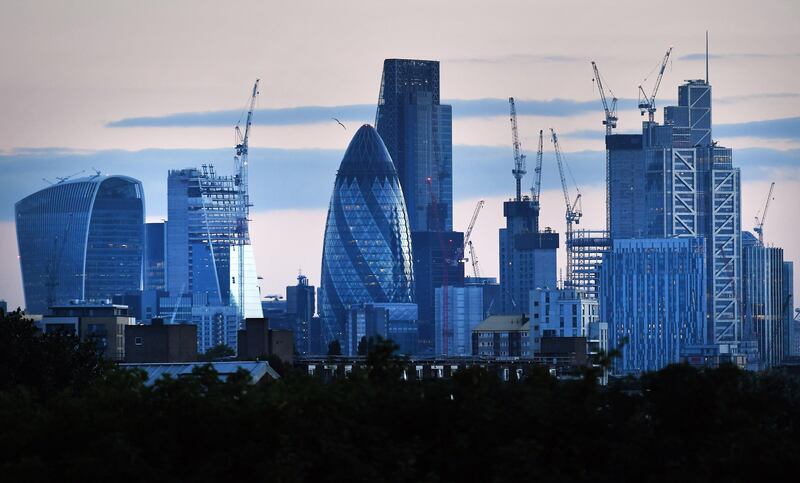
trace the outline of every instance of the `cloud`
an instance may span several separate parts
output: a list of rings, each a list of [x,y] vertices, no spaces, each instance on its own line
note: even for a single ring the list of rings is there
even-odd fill
[[[258,124],[268,126],[299,125],[334,122],[331,118],[335,117],[344,122],[370,123],[374,121],[376,109],[374,104],[354,104],[335,106],[304,106],[275,109],[259,109],[255,111],[254,116]],[[233,126],[241,115],[240,111],[226,110],[189,113],[178,113],[159,116],[126,118],[110,122],[106,126],[111,128],[172,127],[202,127]],[[600,100],[582,101],[567,99],[533,100],[515,99],[518,115],[530,115],[560,117],[577,115],[600,110]],[[483,99],[455,99],[442,101],[453,106],[453,113],[456,119],[503,116],[508,115],[508,98],[485,98]],[[636,99],[620,99],[620,109],[624,107],[635,108]]]
[[[713,126],[713,134],[715,138],[720,137],[755,137],[773,139],[800,139],[800,117],[785,118],[746,122],[740,123],[720,124]]]
[[[88,153],[56,149],[0,153],[0,168],[4,173],[4,188],[0,193],[0,220],[13,220],[13,203],[48,185],[41,177],[54,178],[80,172],[90,173],[93,167],[107,173],[128,175],[143,181],[148,217],[162,217],[166,215],[166,183],[168,170],[214,163],[220,174],[231,173],[233,169],[231,149],[150,149],[139,151],[107,150]],[[256,210],[313,209],[327,206],[342,152],[334,149],[288,149],[250,148],[251,199]],[[456,199],[511,195],[514,187],[511,147],[455,145],[454,150],[453,192]],[[778,172],[783,178],[800,179],[800,150],[780,150],[754,148],[734,150],[734,163],[742,168],[743,179],[754,180],[774,179]],[[564,157],[579,187],[604,186],[605,152],[599,151],[564,152]],[[550,143],[545,146],[542,189],[560,189],[560,183]],[[535,151],[528,151],[528,173],[523,181],[523,186],[531,187]],[[564,148],[569,149],[569,140],[575,133],[563,133],[561,137]]]
[[[711,53],[707,56],[712,60],[733,60],[762,59],[785,58],[796,58],[800,57],[800,53],[725,53],[721,54],[717,53]],[[702,52],[700,53],[692,53],[683,55],[677,58],[679,60],[690,61],[705,61],[706,57],[706,53]]]

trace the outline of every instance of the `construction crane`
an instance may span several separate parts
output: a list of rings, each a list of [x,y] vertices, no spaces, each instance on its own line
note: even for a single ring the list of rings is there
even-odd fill
[[[509,96],[510,114],[510,119],[512,130],[512,138],[514,162],[514,167],[512,173],[516,181],[516,201],[521,201],[521,180],[526,172],[525,167],[526,169],[525,155],[521,153],[521,146],[518,133],[517,118],[514,98]]]
[[[535,168],[534,171],[534,182],[531,189],[532,199],[538,208],[539,204],[541,187],[542,159],[543,159],[543,131],[539,130],[539,137]]]
[[[617,104],[618,100],[609,86],[608,90],[611,95],[611,101],[609,105],[606,95],[607,84],[604,84],[596,64],[593,60],[591,63],[593,70],[594,77],[593,79],[597,85],[604,111],[604,119],[602,123],[605,127],[605,133],[607,137],[613,134],[612,130],[617,127]],[[606,230],[610,230],[610,209],[610,151],[606,148],[606,180]]]
[[[238,313],[240,321],[245,319],[245,299],[246,287],[244,246],[250,245],[249,232],[249,209],[251,205],[249,200],[248,169],[249,139],[260,79],[256,79],[251,93],[243,134],[238,121],[235,127],[236,142],[234,159],[235,171],[235,183],[238,187],[237,193],[240,213],[238,214],[237,225],[238,265],[237,283],[238,293]]]
[[[472,266],[473,270],[473,274],[476,279],[481,277],[478,261],[474,248],[472,241],[469,241],[469,247],[470,259]]]
[[[581,194],[576,185],[577,194],[574,202],[570,202],[570,197],[563,166],[564,164],[561,150],[556,133],[553,128],[550,128],[552,140],[554,147],[566,208],[565,218],[566,220],[566,236],[567,258],[567,281],[572,282],[573,263],[571,253],[570,255],[573,230],[573,225],[578,224],[582,216],[581,203]]]
[[[612,129],[616,128],[618,119],[617,114],[617,105],[618,99],[603,81],[596,64],[593,60],[591,63],[593,69],[594,77],[593,79],[597,86],[600,95],[604,110],[605,117],[602,123],[606,129],[606,135],[612,135]],[[606,88],[611,95],[611,102],[609,103],[606,96]]]
[[[478,216],[486,201],[480,199],[475,208],[470,222],[464,236],[464,248],[466,248],[470,240],[471,234],[473,230]]]
[[[766,201],[762,212],[760,211],[761,216],[760,219],[757,213],[755,220],[756,225],[753,230],[758,234],[759,243],[763,246],[763,229],[767,214],[770,203],[773,197],[773,193],[775,182],[772,182],[770,187]]]
[[[654,115],[656,110],[655,105],[655,99],[667,64],[672,50],[672,46],[670,46],[663,58],[658,73],[654,87],[651,94],[648,96],[641,85],[639,85],[639,99],[638,106],[642,116],[646,111],[648,114],[648,121],[652,123],[654,120]]]

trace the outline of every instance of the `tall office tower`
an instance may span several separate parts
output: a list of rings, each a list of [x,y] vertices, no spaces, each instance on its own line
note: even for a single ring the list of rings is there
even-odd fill
[[[785,300],[786,294],[784,278],[784,268],[783,249],[775,247],[767,247],[760,243],[757,238],[747,231],[742,234],[743,243],[742,256],[742,303],[743,321],[742,340],[752,339],[757,343],[758,353],[758,369],[765,369],[778,365],[783,360],[787,344]]]
[[[644,185],[645,173],[645,168],[641,134],[613,134],[606,137],[606,148],[609,153],[609,204],[608,208],[609,228],[609,235],[612,239],[635,238],[644,236],[642,229],[645,223]]]
[[[645,122],[643,128],[643,147],[646,173],[645,180],[646,223],[641,229],[649,237],[701,237],[706,239],[707,311],[711,322],[708,326],[707,343],[718,345],[721,354],[736,352],[741,330],[741,232],[740,171],[732,165],[732,149],[718,146],[711,139],[711,87],[705,80],[690,80],[679,87],[679,105],[664,107],[664,125]]]
[[[486,318],[484,302],[484,288],[480,284],[461,287],[440,287],[435,289],[435,356],[467,356],[472,354],[471,341],[471,330]]]
[[[452,231],[452,106],[440,104],[440,87],[439,62],[407,59],[386,59],[384,63],[376,119],[376,127],[396,167],[408,211],[410,231]]]
[[[443,285],[463,286],[463,260],[462,247],[463,233],[453,232],[452,207],[452,106],[440,104],[440,62],[408,59],[385,59],[376,118],[376,127],[396,167],[407,207],[413,247],[416,300],[419,306],[420,350],[424,352],[433,350],[434,302],[434,289]]]
[[[375,129],[364,124],[355,134],[345,153],[336,176],[326,222],[318,303],[323,325],[323,335],[326,344],[334,340],[344,341],[345,328],[350,308],[358,304],[381,303],[414,303],[414,275],[407,212],[396,170],[386,147]]]
[[[50,306],[67,304],[73,299],[99,301],[142,288],[142,272],[144,241],[144,200],[141,182],[130,177],[97,175],[89,177],[66,180],[45,188],[24,198],[15,205],[16,227],[27,313],[44,315]]]
[[[263,314],[259,300],[259,290],[252,245],[242,245],[238,242],[241,207],[236,176],[218,176],[212,165],[203,165],[201,170],[193,168],[169,171],[168,180],[168,221],[166,230],[167,288],[172,296],[184,294],[202,294],[209,305],[243,308],[244,318],[262,318]],[[239,265],[243,260],[245,279],[239,280]],[[239,301],[240,293],[244,293],[244,300]]]
[[[297,279],[297,284],[293,286],[286,286],[286,316],[290,318],[293,322],[292,329],[294,333],[295,343],[295,350],[302,355],[307,355],[311,354],[311,322],[314,315],[316,307],[315,302],[315,286],[309,285],[307,276],[300,274]]]
[[[659,369],[671,363],[678,363],[686,346],[702,346],[706,339],[706,257],[705,240],[699,237],[689,238],[614,240],[612,250],[605,255],[601,268],[600,303],[600,319],[609,323],[609,347],[618,347],[625,337],[627,342],[622,351],[622,357],[616,362],[616,370],[621,373],[635,373]]]
[[[798,325],[794,320],[794,305],[793,262],[789,261],[784,261],[783,275],[784,285],[784,294],[782,298],[783,302],[786,340],[784,355],[788,357],[795,355],[800,355],[800,349],[797,342],[800,341],[800,332],[798,329]]]
[[[419,308],[419,348],[421,352],[426,353],[433,350],[435,342],[435,291],[441,287],[460,287],[464,285],[464,259],[462,251],[464,234],[460,232],[428,232],[411,232],[415,281],[416,302]]]
[[[539,211],[538,205],[526,197],[517,201],[513,200],[504,202],[504,215],[506,219],[506,228],[499,229],[500,267],[500,286],[502,293],[502,312],[506,314],[516,314],[525,313],[528,309],[531,290],[538,288],[556,288],[557,276],[557,258],[556,251],[559,245],[559,234],[548,230],[540,232],[538,223]]]
[[[166,290],[166,222],[145,223],[145,243],[144,266],[144,290]]]

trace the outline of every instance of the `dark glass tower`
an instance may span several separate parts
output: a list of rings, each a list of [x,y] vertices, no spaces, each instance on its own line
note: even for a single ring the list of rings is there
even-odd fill
[[[336,339],[343,341],[345,324],[351,307],[358,304],[371,303],[412,303],[414,299],[414,281],[411,252],[411,244],[406,207],[395,167],[385,145],[374,128],[365,124],[357,131],[346,151],[337,174],[329,207],[325,231],[319,298],[319,310],[323,325],[323,336],[326,343]]]
[[[67,303],[71,300],[104,300],[142,289],[142,275],[144,240],[144,203],[142,185],[138,180],[123,176],[96,176],[70,180],[55,184],[28,196],[15,205],[16,226],[27,312],[34,314],[45,314],[50,306]]]
[[[452,106],[440,104],[439,62],[407,59],[385,59],[384,64],[376,120],[376,127],[396,167],[408,210],[410,231],[451,231],[452,227]]]
[[[452,141],[452,106],[440,104],[440,66],[438,61],[406,59],[386,59],[384,62],[376,120],[376,127],[396,167],[408,211],[414,256],[415,291],[419,312],[419,348],[421,352],[432,351],[434,344],[434,289],[443,286],[463,286],[463,233],[453,232],[452,207],[453,192]]]

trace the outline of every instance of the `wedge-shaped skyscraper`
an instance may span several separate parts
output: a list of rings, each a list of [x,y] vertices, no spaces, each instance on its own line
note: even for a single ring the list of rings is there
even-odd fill
[[[319,298],[319,311],[323,321],[323,335],[327,343],[337,339],[342,342],[349,308],[357,304],[372,303],[414,303],[414,282],[408,214],[394,164],[380,136],[370,125],[363,125],[356,133],[346,151],[337,174],[329,207],[325,232]]]
[[[27,312],[34,314],[47,314],[49,306],[66,304],[71,300],[103,300],[141,289],[144,239],[144,200],[142,186],[138,180],[124,176],[97,175],[63,181],[43,189],[24,198],[15,205],[16,226]]]

